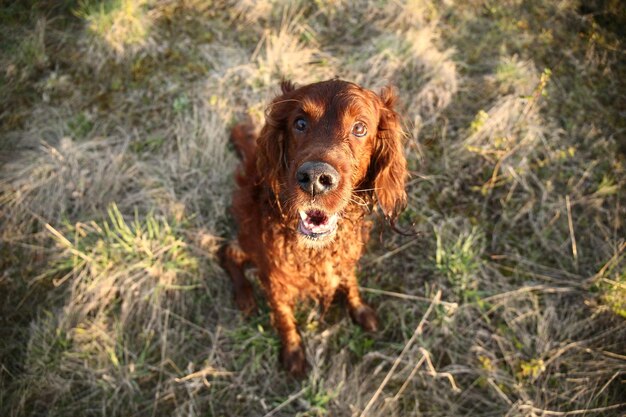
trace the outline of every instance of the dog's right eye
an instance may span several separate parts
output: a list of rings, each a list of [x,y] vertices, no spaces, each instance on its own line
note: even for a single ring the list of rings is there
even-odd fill
[[[294,128],[298,131],[302,132],[306,130],[307,124],[306,120],[304,118],[300,117],[301,118],[297,118],[294,122]]]

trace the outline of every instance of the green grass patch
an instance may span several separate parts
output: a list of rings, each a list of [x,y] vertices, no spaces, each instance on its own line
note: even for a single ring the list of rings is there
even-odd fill
[[[466,301],[470,298],[471,293],[478,288],[480,268],[482,264],[482,255],[484,243],[484,237],[481,231],[477,227],[473,227],[469,230],[462,230],[457,236],[454,231],[448,230],[444,226],[435,230],[435,234],[437,245],[436,247],[435,258],[436,267],[439,273],[446,277],[453,290],[461,300]]]
[[[96,276],[121,266],[129,266],[133,269],[142,269],[148,273],[163,274],[175,274],[192,275],[197,269],[196,260],[186,251],[186,244],[178,234],[175,228],[164,219],[149,214],[141,220],[136,212],[133,221],[127,222],[115,204],[109,207],[107,220],[99,222],[78,223],[74,225],[68,225],[65,236],[51,227],[48,227],[57,242],[64,250],[64,256],[56,262],[56,269],[67,269],[74,271],[88,268],[90,273]],[[69,240],[66,236],[71,236],[73,241]],[[172,283],[174,289],[178,286]]]
[[[130,46],[143,45],[146,41],[150,30],[151,22],[148,15],[148,0],[112,0],[102,1],[82,0],[75,12],[76,16],[84,20],[90,33],[100,39],[117,54],[122,54]]]
[[[268,313],[253,318],[229,332],[229,336],[233,342],[241,352],[235,360],[235,365],[237,369],[245,368],[256,374],[267,367],[268,362],[274,366],[277,361],[280,342],[277,336],[271,326]]]

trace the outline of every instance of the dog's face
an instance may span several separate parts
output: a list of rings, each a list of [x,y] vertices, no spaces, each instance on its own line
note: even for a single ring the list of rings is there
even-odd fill
[[[392,108],[394,97],[389,90],[383,91],[382,97],[351,83],[337,80],[332,80],[296,88],[289,83],[283,83],[283,94],[275,99],[268,109],[267,122],[259,138],[259,171],[271,186],[301,239],[310,246],[323,246],[334,237],[343,212],[350,203],[367,204],[375,195],[386,216],[395,217],[406,202],[404,187],[406,175],[405,162],[401,147],[401,133],[396,114]]]

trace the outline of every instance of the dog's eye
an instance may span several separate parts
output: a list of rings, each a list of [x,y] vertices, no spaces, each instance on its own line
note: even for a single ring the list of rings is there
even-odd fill
[[[358,137],[362,137],[366,135],[367,133],[367,129],[366,125],[362,122],[357,122],[353,125],[352,130],[352,134]]]
[[[296,130],[301,132],[305,131],[307,127],[307,123],[305,119],[301,117],[295,120],[293,125]]]

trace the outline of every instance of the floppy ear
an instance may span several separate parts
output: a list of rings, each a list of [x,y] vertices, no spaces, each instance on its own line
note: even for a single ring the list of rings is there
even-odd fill
[[[276,196],[279,192],[280,179],[287,170],[286,154],[287,150],[285,124],[289,115],[289,110],[293,104],[293,101],[288,99],[289,93],[295,89],[295,85],[290,81],[281,81],[281,88],[282,94],[276,97],[268,107],[265,112],[266,121],[257,139],[257,169],[262,181],[267,183],[271,188]]]
[[[383,105],[379,122],[375,148],[370,167],[371,177],[376,198],[386,217],[393,223],[406,206],[407,202],[407,196],[405,190],[405,185],[408,174],[402,144],[404,135],[400,125],[399,116],[394,110],[396,95],[390,87],[385,87],[380,94]]]

